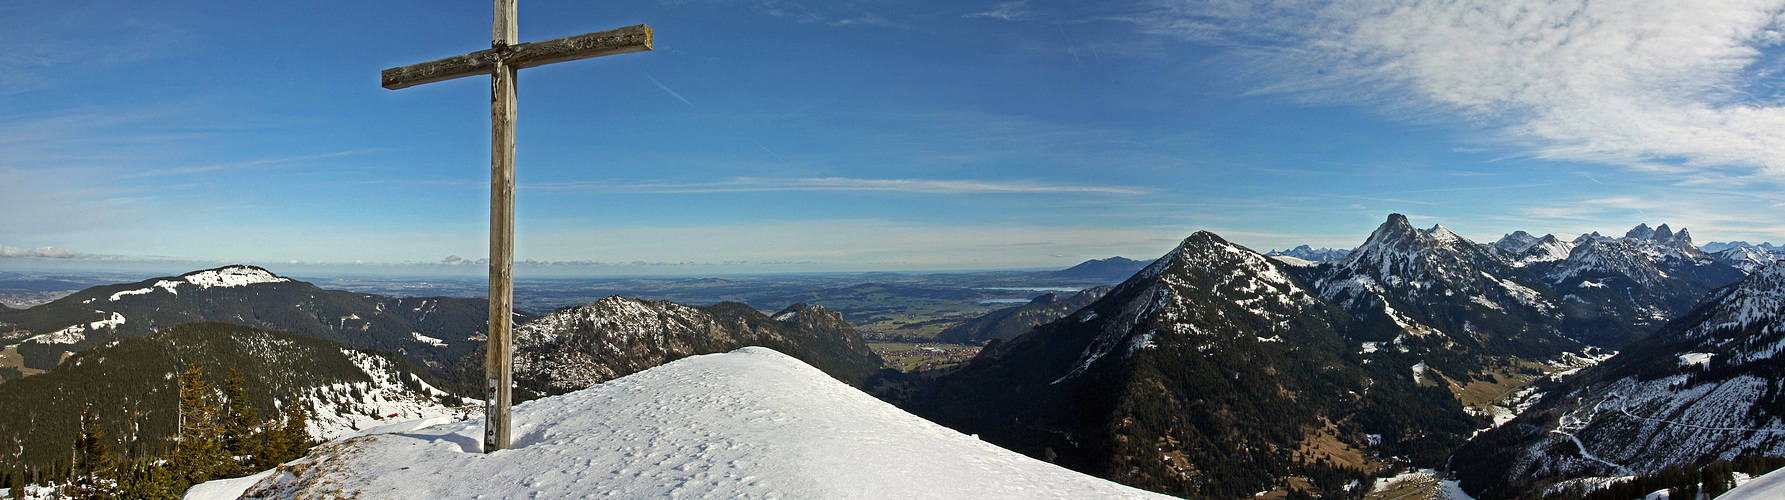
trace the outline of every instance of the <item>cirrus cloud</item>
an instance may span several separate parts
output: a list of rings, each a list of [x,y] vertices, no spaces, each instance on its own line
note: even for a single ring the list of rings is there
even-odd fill
[[[1230,1],[1158,3],[1144,14],[1124,17],[1149,33],[1230,46],[1254,59],[1264,82],[1256,92],[1312,102],[1374,105],[1410,119],[1424,120],[1432,113],[1459,114],[1540,158],[1613,164],[1640,170],[1696,176],[1708,172],[1732,181],[1785,180],[1785,92],[1781,92],[1781,45],[1785,43],[1785,0],[1637,0],[1610,2],[1575,0],[1398,0],[1392,1],[1336,0],[1267,3]]]

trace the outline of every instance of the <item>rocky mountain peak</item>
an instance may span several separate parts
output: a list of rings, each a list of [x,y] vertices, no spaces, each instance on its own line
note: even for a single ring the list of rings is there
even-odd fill
[[[1655,234],[1655,230],[1646,225],[1646,223],[1641,223],[1626,233],[1625,237],[1635,239],[1649,239]]]
[[[1386,221],[1375,229],[1362,245],[1340,262],[1344,264],[1381,260],[1388,253],[1399,253],[1415,251],[1422,246],[1421,242],[1430,238],[1427,234],[1412,226],[1405,216],[1398,214],[1391,214]]]
[[[1508,233],[1491,245],[1505,252],[1512,254],[1516,254],[1524,251],[1537,242],[1538,238],[1522,230],[1519,230],[1512,233]]]
[[[1444,267],[1477,260],[1484,251],[1469,240],[1440,225],[1424,230],[1417,229],[1409,223],[1406,217],[1399,214],[1391,214],[1362,245],[1338,262],[1339,267],[1356,270],[1375,269],[1372,273],[1381,276],[1399,275],[1411,279],[1417,279],[1435,266]],[[1462,274],[1473,275],[1473,270]]]
[[[1656,240],[1669,240],[1673,238],[1674,234],[1667,224],[1664,223],[1657,227],[1650,238]]]
[[[1672,238],[1672,240],[1677,243],[1682,243],[1689,246],[1692,246],[1691,236],[1686,228],[1681,228]]]

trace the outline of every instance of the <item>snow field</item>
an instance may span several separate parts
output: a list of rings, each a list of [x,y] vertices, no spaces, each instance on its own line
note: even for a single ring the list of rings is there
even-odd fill
[[[326,444],[249,489],[251,498],[295,498],[337,490],[367,498],[643,498],[666,497],[715,498],[1168,498],[1082,474],[1011,452],[916,417],[841,383],[792,358],[766,348],[750,347],[728,353],[691,357],[570,394],[532,401],[515,407],[513,449],[481,454],[481,419],[389,434],[377,434]]]

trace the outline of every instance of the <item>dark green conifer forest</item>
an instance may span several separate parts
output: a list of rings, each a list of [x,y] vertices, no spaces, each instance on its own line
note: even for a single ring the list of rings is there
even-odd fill
[[[30,401],[0,413],[0,489],[25,484],[63,484],[65,493],[76,498],[177,498],[191,484],[264,470],[303,455],[312,443],[307,424],[312,418],[302,397],[306,389],[338,383],[373,382],[348,359],[345,346],[318,339],[224,323],[189,323],[140,338],[120,339],[74,355],[50,372],[0,383],[0,401]],[[404,378],[415,377],[437,387],[452,387],[395,355],[374,354],[392,362]]]

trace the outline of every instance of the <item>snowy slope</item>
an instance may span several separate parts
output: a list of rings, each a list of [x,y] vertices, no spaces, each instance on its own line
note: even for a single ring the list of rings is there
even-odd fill
[[[1780,469],[1754,479],[1717,497],[1722,500],[1769,500],[1785,498],[1785,469]]]
[[[728,353],[691,357],[573,393],[531,401],[515,407],[514,448],[486,455],[480,452],[481,419],[406,432],[366,436],[322,446],[249,489],[248,498],[298,498],[323,494],[398,499],[485,498],[669,497],[732,498],[1169,498],[1091,477],[1011,452],[910,415],[852,388],[799,361],[766,348],[750,347]]]
[[[1699,308],[1670,322],[1666,328],[1563,385],[1555,398],[1547,398],[1529,415],[1488,433],[1457,454],[1457,469],[1476,471],[1463,481],[1470,490],[1516,488],[1521,478],[1621,475],[1745,455],[1777,455],[1785,452],[1785,416],[1777,409],[1785,406],[1785,374],[1778,355],[1785,347],[1785,262],[1755,271],[1741,282],[1713,292]]]

